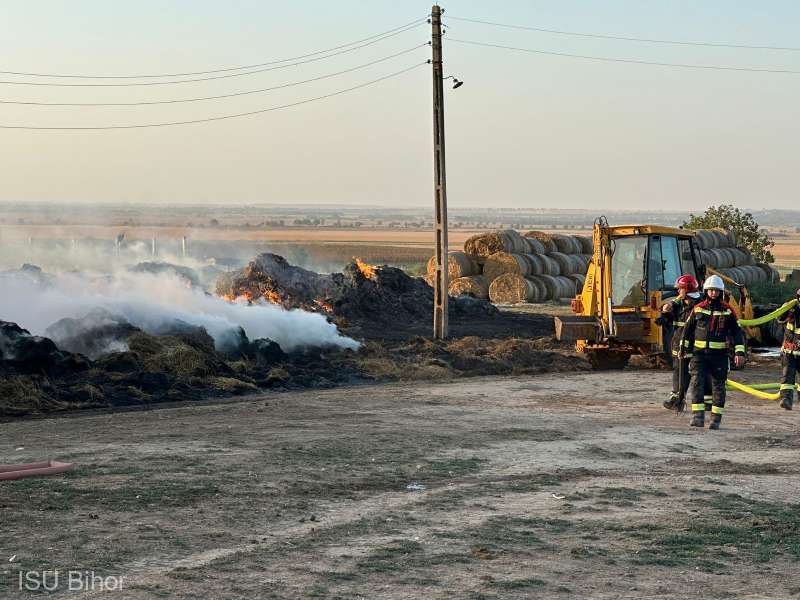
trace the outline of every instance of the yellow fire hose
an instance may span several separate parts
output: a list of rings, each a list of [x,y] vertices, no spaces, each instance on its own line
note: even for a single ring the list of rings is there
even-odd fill
[[[766,392],[762,390],[779,389],[781,384],[777,383],[771,383],[747,385],[728,379],[726,382],[726,389],[731,390],[740,391],[765,400],[778,400],[780,396],[779,392],[771,393]],[[782,306],[768,314],[758,318],[746,320],[742,319],[738,321],[741,326],[748,327],[759,326],[779,317],[790,310],[798,304],[798,300],[794,299],[783,304]],[[800,384],[796,384],[796,388],[800,394]]]
[[[773,383],[746,385],[728,379],[726,382],[726,389],[734,391],[740,391],[762,399],[775,401],[780,398],[779,392],[769,393],[761,390],[774,389],[779,389],[781,384],[777,383]],[[800,394],[800,384],[794,385]]]
[[[738,320],[739,326],[749,327],[762,325],[782,315],[792,309],[792,308],[799,303],[797,299],[790,300],[792,301],[787,302],[773,312],[758,318],[745,320],[745,319]]]

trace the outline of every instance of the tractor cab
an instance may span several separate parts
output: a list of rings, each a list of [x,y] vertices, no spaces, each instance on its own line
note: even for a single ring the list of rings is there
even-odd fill
[[[633,354],[662,358],[666,341],[662,329],[654,322],[660,315],[660,308],[665,300],[678,294],[673,282],[682,274],[692,274],[700,279],[702,267],[698,264],[693,231],[652,225],[609,226],[605,219],[599,219],[594,226],[594,254],[588,269],[583,289],[572,302],[574,317],[556,317],[555,327],[558,340],[576,340],[578,351],[586,353],[593,366],[598,369],[623,367]]]
[[[698,267],[695,263],[692,247],[692,234],[682,231],[678,234],[671,234],[667,232],[654,232],[631,235],[611,236],[609,249],[611,276],[610,288],[612,307],[637,307],[649,304],[656,293],[663,300],[678,294],[674,286],[675,280],[683,274],[690,274],[698,278]]]

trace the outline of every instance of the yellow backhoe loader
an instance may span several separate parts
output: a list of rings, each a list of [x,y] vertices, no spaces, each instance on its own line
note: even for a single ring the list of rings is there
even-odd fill
[[[658,361],[671,362],[669,348],[671,331],[656,324],[664,302],[678,293],[673,283],[682,274],[693,274],[701,283],[706,276],[717,272],[699,263],[699,256],[694,231],[653,225],[634,225],[610,226],[604,216],[595,221],[593,231],[594,253],[587,272],[583,289],[572,302],[573,316],[555,317],[556,339],[577,342],[577,350],[586,354],[594,369],[619,369],[625,366],[632,355],[643,355]],[[753,319],[753,306],[746,287],[721,274],[728,287],[728,300],[740,318]],[[759,328],[748,328],[748,337],[760,339]]]

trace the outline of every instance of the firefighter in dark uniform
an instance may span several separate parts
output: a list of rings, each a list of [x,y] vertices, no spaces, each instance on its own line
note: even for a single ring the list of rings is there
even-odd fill
[[[698,283],[695,277],[691,275],[682,275],[676,280],[674,285],[678,290],[678,296],[671,299],[662,306],[662,315],[656,322],[662,326],[671,324],[673,328],[671,343],[671,350],[673,365],[673,383],[671,397],[663,403],[664,407],[670,410],[676,410],[680,401],[680,383],[682,378],[684,394],[688,388],[690,380],[688,360],[679,360],[679,353],[683,330],[693,308],[700,301],[701,296],[698,292]],[[686,353],[685,358],[690,358],[690,353]]]
[[[726,381],[729,369],[729,344],[733,341],[735,354],[734,359],[737,368],[741,368],[745,361],[745,338],[734,311],[723,299],[724,283],[718,275],[711,275],[703,284],[705,299],[694,307],[684,328],[681,352],[685,354],[691,353],[690,367],[691,381],[687,396],[692,404],[693,418],[689,425],[703,428],[705,407],[703,400],[704,383],[707,375],[711,375],[712,391],[712,416],[709,429],[719,430],[725,403]]]
[[[796,387],[800,393],[800,386],[797,386],[798,374],[798,364],[800,360],[800,288],[796,293],[798,304],[778,319],[780,323],[785,323],[784,337],[781,351],[782,375],[780,389],[780,407],[791,411],[793,402],[793,392]]]

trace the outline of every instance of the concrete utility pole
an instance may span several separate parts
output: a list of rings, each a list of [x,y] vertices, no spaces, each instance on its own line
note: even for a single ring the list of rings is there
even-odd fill
[[[435,215],[435,241],[434,320],[433,335],[434,339],[445,339],[448,335],[448,239],[445,156],[445,130],[443,88],[443,75],[441,18],[442,10],[439,5],[433,5],[431,14],[432,36],[431,40],[432,50],[433,98],[434,183]]]

